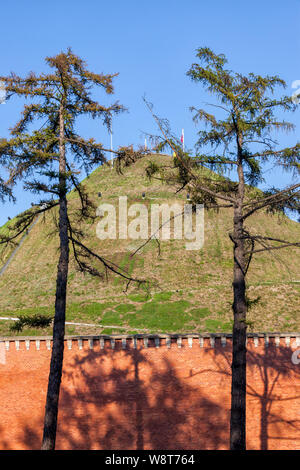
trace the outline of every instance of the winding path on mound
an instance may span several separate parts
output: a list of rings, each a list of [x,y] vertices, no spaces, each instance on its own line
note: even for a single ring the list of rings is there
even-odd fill
[[[23,236],[18,245],[14,250],[7,261],[1,269],[0,272],[0,277],[4,273],[14,258],[16,254],[28,236],[30,232],[36,224],[41,216],[41,214],[39,214]]]
[[[109,325],[93,324],[81,323],[69,322],[65,322],[66,326],[67,325],[84,326],[89,327],[108,328],[117,329],[132,330],[132,328],[114,325]],[[6,321],[17,321],[20,319],[17,317],[0,317],[0,322],[1,320]],[[149,332],[149,330],[147,329],[138,329],[136,328],[133,330],[138,331],[145,332]]]

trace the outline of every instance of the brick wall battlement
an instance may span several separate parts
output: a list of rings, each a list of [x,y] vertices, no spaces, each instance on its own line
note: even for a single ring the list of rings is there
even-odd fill
[[[228,449],[231,391],[231,358],[232,334],[178,334],[140,335],[108,335],[66,336],[59,409],[56,449]],[[265,333],[247,334],[247,449],[300,449],[300,362],[291,360],[300,348],[300,333]],[[0,337],[0,449],[40,449],[44,412],[52,344],[52,337],[18,337]]]
[[[88,343],[90,349],[93,349],[95,345],[99,345],[101,349],[109,345],[113,349],[120,347],[123,349],[129,348],[146,347],[159,347],[164,346],[169,348],[175,344],[180,348],[183,343],[187,343],[189,347],[197,346],[204,347],[215,347],[216,342],[225,347],[227,342],[232,340],[232,334],[223,334],[219,333],[207,334],[201,334],[189,333],[187,334],[147,334],[125,335],[93,335],[65,336],[65,341],[67,349],[72,349],[73,345],[77,343],[77,348],[82,349],[84,343]],[[277,348],[284,343],[288,346],[296,347],[300,347],[300,333],[248,333],[246,344],[248,345],[250,340],[256,348],[262,339],[266,347],[270,342],[274,343]],[[51,349],[52,340],[52,336],[28,337],[17,336],[19,337],[0,337],[0,348],[7,350],[14,344],[16,350],[29,349],[32,345],[36,347],[36,350],[40,350],[41,344],[49,350]]]

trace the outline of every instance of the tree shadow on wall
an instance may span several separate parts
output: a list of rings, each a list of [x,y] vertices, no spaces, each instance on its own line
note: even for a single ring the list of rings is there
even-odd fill
[[[268,450],[270,446],[270,441],[278,441],[276,447],[280,448],[280,442],[293,442],[294,449],[299,448],[300,442],[300,419],[295,416],[296,412],[299,417],[299,400],[298,407],[294,405],[300,398],[299,388],[300,376],[300,369],[299,365],[294,365],[291,360],[292,351],[289,347],[279,346],[278,347],[272,339],[268,346],[264,346],[263,354],[258,350],[248,348],[247,355],[247,387],[246,391],[248,399],[256,399],[259,403],[260,418],[257,433],[259,437],[259,444],[260,450]],[[201,370],[200,374],[212,372],[226,376],[231,376],[231,357],[228,353],[228,348],[216,347],[214,357],[214,368]],[[249,412],[247,415],[247,423],[250,423],[254,418]],[[224,361],[219,361],[220,355],[226,362],[228,367],[224,367]],[[294,411],[289,412],[291,405]],[[294,415],[288,418],[287,415]],[[255,375],[255,381],[252,379]],[[289,392],[292,387],[292,393]]]
[[[293,364],[291,360],[291,349],[282,346],[277,347],[272,343],[265,348],[263,356],[252,350],[248,352],[247,361],[248,367],[256,369],[263,385],[260,390],[256,390],[252,385],[248,384],[247,391],[248,395],[259,400],[260,404],[260,450],[268,450],[269,446],[269,441],[280,440],[283,442],[292,441],[295,447],[299,448],[300,442],[300,419],[295,416],[296,411],[299,418],[299,401],[300,397],[299,388],[296,384],[300,379],[300,370],[299,366]],[[298,400],[298,408],[292,407],[295,413],[286,413],[295,400]],[[292,393],[287,395],[285,388],[290,386],[293,383]],[[289,414],[289,417],[284,417],[284,414]]]
[[[60,400],[60,409],[57,440],[57,449],[148,449],[226,449],[228,445],[228,412],[203,394],[201,389],[190,385],[184,377],[180,377],[174,366],[165,355],[159,363],[155,362],[155,355],[150,358],[137,349],[122,350],[122,362],[118,353],[109,350],[96,352],[92,350],[78,354],[65,370]]]
[[[215,348],[203,348],[198,364],[193,360],[193,369],[182,359],[180,364],[166,351],[157,352],[152,344],[147,350],[130,348],[123,350],[100,349],[98,344],[93,350],[72,351],[72,357],[66,354],[65,359],[58,418],[57,449],[174,449],[182,450],[195,449],[229,449],[229,418],[231,361],[230,344],[223,348],[217,344]],[[264,449],[289,443],[291,448],[300,443],[300,423],[290,410],[296,410],[299,388],[300,368],[291,363],[291,348],[271,344],[263,349],[248,348],[247,363],[247,397],[252,401],[247,418],[247,424],[253,420],[249,447]],[[22,448],[40,449],[43,426],[43,416],[20,425],[16,441],[22,444]],[[205,360],[205,353],[210,356],[209,362]],[[7,440],[4,448],[10,448]],[[257,429],[256,436],[252,434]]]

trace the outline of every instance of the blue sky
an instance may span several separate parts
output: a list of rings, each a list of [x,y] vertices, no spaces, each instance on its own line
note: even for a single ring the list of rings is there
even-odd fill
[[[212,2],[196,0],[154,0],[150,2],[113,0],[106,2],[91,0],[69,0],[45,2],[33,0],[23,1],[17,0],[1,4],[1,35],[2,39],[1,76],[13,71],[22,76],[32,70],[37,73],[48,71],[43,59],[71,47],[74,53],[85,59],[90,69],[98,73],[120,73],[114,82],[115,94],[110,100],[116,100],[128,108],[128,112],[118,116],[113,122],[113,147],[142,144],[144,140],[143,132],[157,133],[156,126],[142,99],[143,95],[154,104],[156,113],[169,119],[172,129],[179,137],[184,127],[186,147],[192,149],[196,141],[196,128],[191,118],[190,106],[204,106],[203,102],[211,102],[211,97],[204,92],[200,85],[193,84],[185,74],[195,59],[195,52],[198,47],[209,46],[215,53],[224,53],[232,70],[246,74],[252,72],[263,75],[278,75],[287,82],[286,94],[293,94],[292,81],[300,80],[299,53],[299,38],[300,0],[273,1],[269,0],[248,2],[216,0]],[[24,191],[19,183],[15,192],[18,202],[1,204],[0,225],[6,222],[8,216],[12,217],[29,207],[31,202],[40,198]],[[9,136],[8,130],[17,120],[22,107],[20,99],[16,98],[0,106],[0,128],[2,137]],[[85,137],[92,137],[108,146],[110,142],[109,134],[100,122],[83,121],[80,130]],[[300,110],[285,117],[296,125],[296,132],[288,135],[280,134],[276,136],[281,145],[293,145],[299,138]],[[282,187],[292,182],[291,177],[278,171],[267,171],[268,184]],[[108,103],[107,98],[99,95],[98,99]]]

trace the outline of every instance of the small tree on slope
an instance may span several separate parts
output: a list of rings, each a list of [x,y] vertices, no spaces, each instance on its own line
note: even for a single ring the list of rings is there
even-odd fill
[[[235,450],[246,449],[246,340],[247,320],[246,315],[249,302],[246,295],[246,276],[254,254],[264,251],[272,252],[288,247],[300,247],[299,240],[287,240],[268,237],[255,233],[248,225],[251,216],[259,211],[265,211],[282,213],[288,210],[300,214],[300,143],[290,148],[277,149],[278,145],[271,136],[271,132],[279,130],[289,131],[293,129],[293,125],[287,122],[278,120],[275,115],[275,110],[293,111],[297,108],[290,97],[286,96],[276,99],[272,95],[277,86],[285,86],[285,82],[277,77],[263,77],[252,74],[245,76],[225,69],[226,59],[224,55],[216,55],[208,48],[201,48],[196,52],[200,63],[193,64],[187,74],[193,81],[200,83],[218,99],[218,104],[211,104],[225,117],[219,118],[203,109],[193,109],[195,122],[203,121],[208,128],[199,132],[199,139],[196,145],[196,156],[192,157],[188,152],[183,152],[179,141],[171,133],[167,120],[158,118],[153,112],[153,106],[145,100],[161,132],[155,145],[158,151],[169,145],[175,154],[174,165],[178,171],[169,173],[165,167],[158,177],[168,183],[180,185],[178,191],[188,187],[192,204],[203,203],[206,209],[230,208],[233,212],[232,229],[229,234],[233,247],[233,334],[230,439],[230,449]],[[270,163],[294,174],[297,182],[282,190],[272,188],[266,191],[258,191],[252,186],[262,180],[264,163]],[[159,167],[152,163],[147,169],[148,176],[152,177],[159,172]],[[224,177],[228,169],[235,171],[236,182]]]
[[[38,101],[25,106],[21,119],[12,130],[12,139],[0,141],[0,156],[10,160],[15,165],[10,177],[23,176],[32,177],[25,182],[25,188],[34,192],[50,194],[49,198],[25,212],[17,219],[8,236],[2,236],[1,243],[12,242],[29,227],[37,215],[47,212],[57,206],[59,210],[58,230],[60,241],[60,252],[57,271],[55,310],[53,330],[53,342],[45,413],[42,449],[50,450],[55,448],[58,406],[63,360],[66,302],[69,256],[69,245],[71,245],[78,268],[91,274],[102,277],[103,275],[92,262],[92,258],[102,263],[106,270],[110,270],[120,275],[128,282],[134,279],[126,272],[85,246],[83,238],[84,234],[78,227],[81,221],[95,218],[95,208],[78,179],[79,169],[83,167],[88,172],[95,166],[105,162],[105,150],[102,145],[91,139],[87,140],[78,135],[75,130],[75,120],[82,115],[87,115],[93,118],[101,118],[109,128],[112,115],[123,111],[123,107],[116,103],[108,107],[103,106],[91,98],[91,86],[99,86],[108,94],[113,93],[112,81],[114,76],[91,73],[81,59],[69,50],[54,57],[46,58],[47,64],[53,69],[53,73],[37,76],[32,73],[24,79],[13,74],[9,77],[0,77],[6,85],[7,99],[16,94]],[[70,211],[68,207],[67,194],[72,187],[77,191],[80,202],[80,209],[76,211],[77,216],[70,217]],[[28,131],[29,126],[35,118],[45,120],[37,130]],[[122,155],[126,155],[126,149],[122,149]]]

